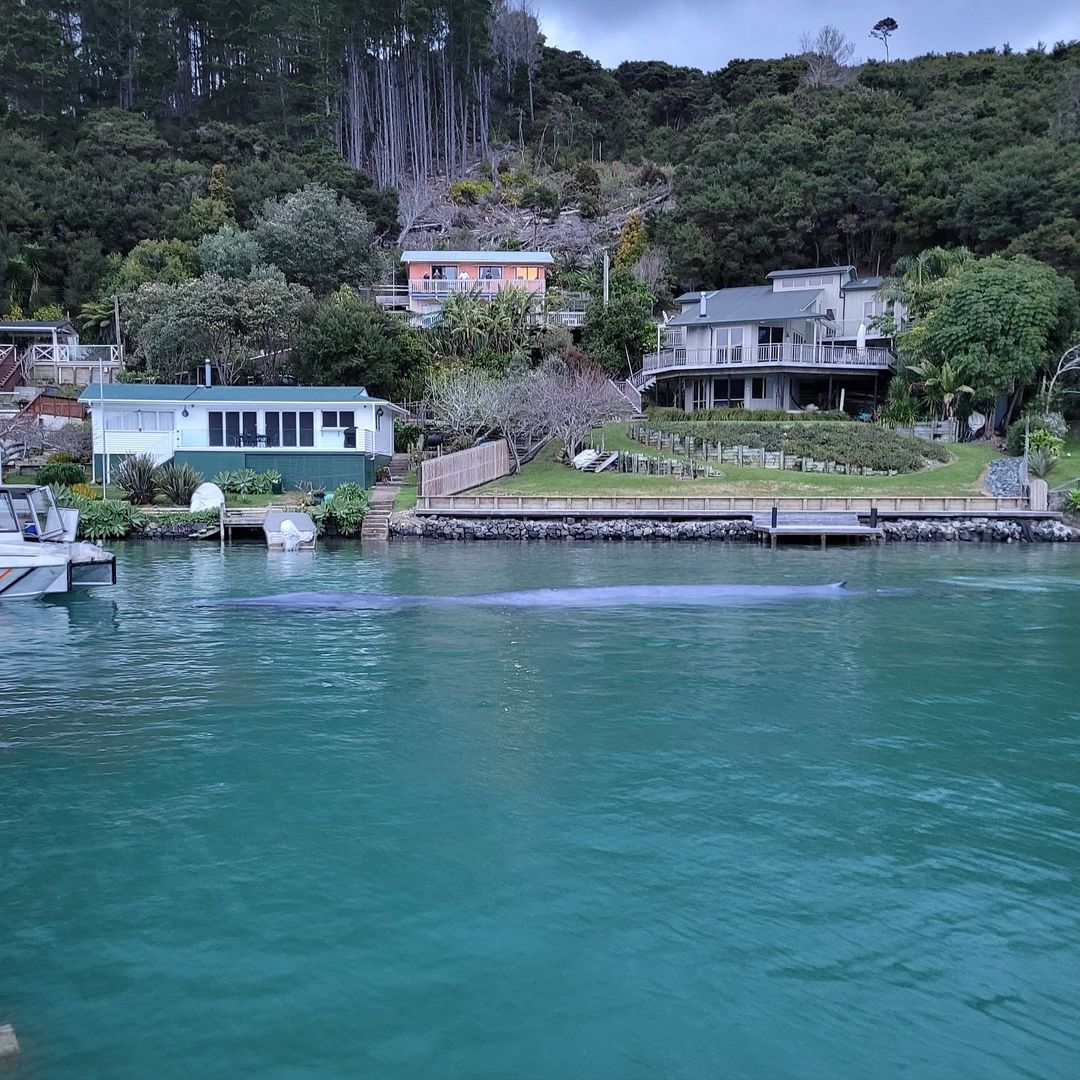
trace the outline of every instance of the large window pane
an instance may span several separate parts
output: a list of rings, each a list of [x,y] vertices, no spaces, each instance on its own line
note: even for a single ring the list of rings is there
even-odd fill
[[[297,443],[296,412],[282,412],[281,416],[282,438],[281,445],[285,447],[295,447]]]
[[[299,445],[302,447],[314,447],[314,413],[310,411],[298,413],[299,421]]]
[[[223,413],[219,411],[211,411],[209,414],[209,445],[212,447],[219,447],[224,445]]]
[[[225,423],[225,440],[227,446],[239,446],[240,424],[240,413],[233,411],[224,413]]]
[[[276,412],[268,412],[265,419],[266,429],[266,441],[268,446],[273,447],[280,446],[280,415]]]

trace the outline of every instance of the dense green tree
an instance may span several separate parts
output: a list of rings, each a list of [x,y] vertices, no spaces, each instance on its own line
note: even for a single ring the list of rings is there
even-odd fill
[[[967,260],[943,278],[926,315],[898,340],[901,356],[918,372],[934,371],[939,387],[944,380],[938,376],[946,370],[971,386],[982,401],[1000,394],[1014,394],[1014,405],[1024,387],[1050,368],[1080,321],[1080,298],[1073,282],[1049,266],[1022,255],[1007,259],[999,256]]]
[[[586,307],[581,346],[592,362],[600,367],[608,376],[616,376],[629,370],[640,369],[643,353],[655,343],[655,325],[651,319],[653,299],[648,287],[634,280],[627,269],[612,274],[610,302],[606,307],[599,295],[591,300]]]
[[[364,385],[371,394],[398,400],[419,392],[423,382],[426,351],[417,332],[399,315],[366,301],[353,289],[345,287],[321,302],[300,336],[291,356],[291,365],[298,379],[316,385]]]
[[[318,296],[328,295],[342,285],[371,285],[383,271],[383,260],[377,248],[374,228],[362,210],[324,185],[314,184],[282,199],[267,202],[255,225],[254,235],[270,263],[280,268],[288,280],[307,286]]]
[[[202,272],[216,274],[224,278],[250,278],[260,268],[268,265],[266,254],[253,233],[241,230],[232,225],[224,224],[215,232],[202,238],[197,250]]]

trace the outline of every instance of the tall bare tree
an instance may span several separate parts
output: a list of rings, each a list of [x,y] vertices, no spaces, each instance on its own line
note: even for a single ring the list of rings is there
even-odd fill
[[[807,64],[807,71],[804,80],[809,87],[842,86],[850,82],[852,75],[850,64],[856,48],[838,28],[827,23],[812,37],[804,32],[800,40],[803,58]]]

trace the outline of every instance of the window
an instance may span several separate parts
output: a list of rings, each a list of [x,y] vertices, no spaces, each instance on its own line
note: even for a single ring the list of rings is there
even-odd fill
[[[766,397],[766,390],[767,382],[764,377],[753,377],[751,381],[751,397],[755,400],[764,400]]]
[[[455,280],[458,275],[458,269],[456,265],[444,264],[432,266],[431,278],[434,280]]]
[[[479,271],[479,278],[482,280],[498,280],[502,279],[504,269],[500,266],[480,266]]]
[[[720,408],[741,408],[744,404],[745,381],[741,378],[714,378],[713,383],[713,407]]]
[[[322,410],[322,425],[323,429],[349,428],[355,426],[354,419],[354,412],[350,410],[334,411]]]
[[[174,413],[170,411],[144,410],[126,410],[110,409],[105,412],[105,426],[107,431],[148,432],[160,431],[165,432],[172,431],[174,426]]]
[[[758,345],[782,344],[784,331],[783,326],[774,326],[760,325],[758,328]]]
[[[539,267],[535,266],[518,266],[516,269],[516,275],[517,280],[522,280],[535,281],[540,280]]]
[[[311,447],[315,446],[314,431],[314,412],[281,411],[283,412],[266,412],[265,417],[266,445],[273,447]],[[338,413],[336,418],[340,420],[342,415],[351,415]],[[324,427],[326,426],[324,413]]]
[[[814,287],[822,287],[828,285],[834,275],[811,275],[809,276],[781,278],[780,287],[783,289],[796,289]]]
[[[707,382],[705,379],[694,379],[692,385],[692,409],[695,411],[707,408],[706,392]]]
[[[885,301],[881,300],[871,300],[863,302],[863,316],[865,320],[885,313],[886,308]]]
[[[740,326],[733,328],[715,328],[713,332],[713,339],[714,347],[723,353],[727,353],[729,359],[737,360],[740,356],[743,339],[744,328]]]

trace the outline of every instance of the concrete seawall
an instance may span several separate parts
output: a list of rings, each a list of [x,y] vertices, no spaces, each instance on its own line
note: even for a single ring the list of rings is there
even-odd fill
[[[722,519],[679,521],[652,519],[597,519],[570,521],[517,518],[447,518],[398,513],[393,516],[390,526],[391,537],[463,540],[716,540],[756,542],[758,537],[748,520]],[[942,519],[901,519],[880,522],[886,542],[1080,542],[1080,530],[1058,521],[971,517]]]

